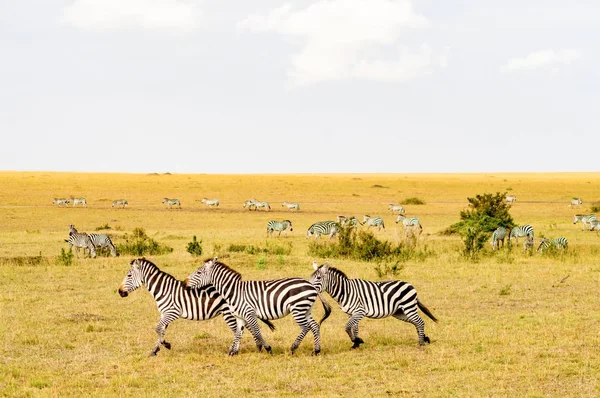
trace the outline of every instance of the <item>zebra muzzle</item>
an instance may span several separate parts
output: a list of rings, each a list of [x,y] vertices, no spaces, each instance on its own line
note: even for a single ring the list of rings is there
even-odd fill
[[[126,297],[128,296],[128,292],[124,290],[122,286],[120,286],[118,291],[120,296],[122,297]]]

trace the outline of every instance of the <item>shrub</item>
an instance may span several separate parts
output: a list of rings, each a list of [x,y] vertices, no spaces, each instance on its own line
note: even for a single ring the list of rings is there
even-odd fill
[[[590,209],[590,211],[594,213],[599,212],[600,212],[600,205],[592,205]]]
[[[266,262],[264,257],[262,257],[257,261],[256,268],[256,269],[261,270],[267,269],[266,268]]]
[[[95,228],[96,231],[105,230],[109,230],[112,228],[106,223],[103,225]]]
[[[390,277],[395,277],[404,267],[404,265],[400,265],[398,260],[393,265],[387,264],[378,263],[374,268],[379,278]]]
[[[56,264],[59,265],[69,266],[73,264],[74,255],[71,248],[67,251],[66,252],[64,248],[61,248],[61,253],[56,259]]]
[[[423,200],[419,198],[415,197],[405,198],[401,203],[403,205],[423,205],[427,203]]]
[[[28,266],[43,265],[48,263],[47,259],[41,255],[41,251],[38,256],[28,256],[6,257],[0,257],[0,264],[7,264],[15,266]]]
[[[202,241],[201,239],[198,243],[196,236],[194,235],[192,241],[187,243],[187,252],[189,253],[193,256],[201,256],[203,251],[201,245]]]
[[[163,245],[161,245],[156,241],[148,236],[143,228],[135,228],[131,235],[125,234],[123,238],[125,242],[117,245],[117,251],[122,254],[128,254],[136,256],[149,255],[159,255],[171,253],[173,248]]]
[[[257,254],[287,255],[291,254],[292,248],[293,247],[291,242],[287,242],[283,245],[280,245],[266,241],[265,247],[263,247],[252,245],[230,244],[227,249],[228,252],[240,252],[252,255]]]

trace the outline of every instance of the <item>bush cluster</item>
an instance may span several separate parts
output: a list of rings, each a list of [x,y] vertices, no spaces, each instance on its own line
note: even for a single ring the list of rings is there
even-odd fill
[[[197,237],[194,235],[192,241],[187,243],[187,252],[191,254],[193,256],[201,256],[203,252],[201,244],[203,240],[197,241]]]
[[[173,248],[160,244],[156,241],[148,236],[143,228],[135,228],[131,235],[125,234],[123,238],[125,242],[117,244],[117,252],[124,254],[128,254],[136,256],[151,255],[161,255],[171,253]]]
[[[424,200],[417,197],[409,197],[411,198],[407,198],[400,203],[403,205],[423,205],[427,203]]]

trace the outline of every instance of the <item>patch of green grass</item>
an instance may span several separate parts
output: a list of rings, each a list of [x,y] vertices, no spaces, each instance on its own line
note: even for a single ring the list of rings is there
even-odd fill
[[[423,199],[416,197],[409,197],[400,202],[403,205],[425,205],[426,203]]]

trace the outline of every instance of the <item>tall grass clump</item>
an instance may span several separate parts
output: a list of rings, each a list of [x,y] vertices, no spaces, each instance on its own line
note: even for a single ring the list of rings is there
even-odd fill
[[[265,246],[249,245],[235,244],[231,244],[227,247],[226,251],[231,253],[233,252],[250,254],[251,255],[259,254],[286,255],[290,255],[292,250],[293,246],[291,242],[287,242],[283,245],[281,245],[267,241],[266,240]]]
[[[61,252],[59,256],[57,256],[56,260],[56,264],[59,265],[68,266],[72,265],[74,259],[74,255],[71,248],[67,251],[63,248],[61,248]]]
[[[136,256],[149,255],[161,255],[171,253],[174,249],[168,246],[159,244],[157,241],[148,236],[143,228],[135,228],[130,235],[126,234],[123,236],[124,242],[117,245],[117,251],[122,254],[128,254]]]
[[[590,211],[594,213],[599,212],[600,212],[600,205],[592,205],[590,209]]]
[[[417,197],[409,197],[411,198],[407,198],[402,201],[401,202],[402,205],[423,205],[427,203],[422,199]]]
[[[203,252],[201,244],[203,240],[197,241],[197,238],[194,234],[192,242],[188,242],[186,250],[189,253],[193,256],[201,256]]]
[[[40,254],[36,256],[27,256],[5,257],[0,257],[0,264],[6,264],[14,266],[29,266],[46,265],[48,262],[48,260]]]

